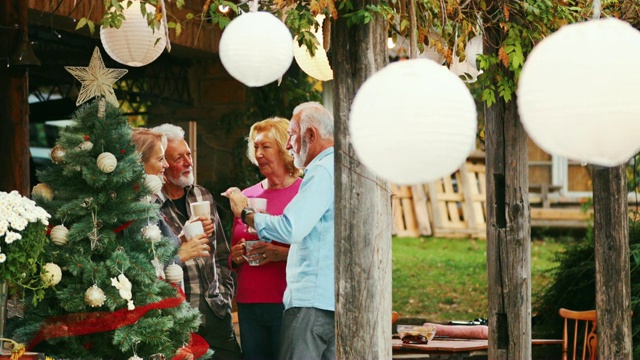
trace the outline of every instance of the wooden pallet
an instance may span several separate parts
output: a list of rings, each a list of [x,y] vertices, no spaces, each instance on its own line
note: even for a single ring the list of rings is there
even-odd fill
[[[468,237],[486,238],[485,204],[486,192],[485,167],[482,163],[467,162],[456,172],[449,176],[428,184],[412,186],[400,186],[392,184],[392,190],[394,194],[393,210],[394,214],[394,233],[398,236],[413,236]]]

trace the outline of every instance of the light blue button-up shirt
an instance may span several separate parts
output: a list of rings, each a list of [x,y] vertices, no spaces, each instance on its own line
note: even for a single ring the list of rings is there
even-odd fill
[[[334,148],[330,147],[319,154],[308,164],[298,193],[288,205],[281,216],[256,213],[254,217],[254,225],[260,238],[267,241],[274,240],[291,245],[287,261],[286,275],[287,281],[283,302],[286,309],[293,307],[312,307],[325,310],[335,311],[334,278]]]

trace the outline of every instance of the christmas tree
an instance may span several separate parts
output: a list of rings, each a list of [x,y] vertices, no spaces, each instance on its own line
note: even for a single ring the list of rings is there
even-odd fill
[[[157,224],[160,214],[157,206],[148,200],[158,188],[145,174],[140,158],[131,140],[132,129],[118,109],[112,85],[126,70],[105,69],[97,47],[89,67],[67,69],[82,82],[78,103],[97,96],[96,100],[82,106],[73,116],[74,124],[64,130],[51,154],[54,165],[38,175],[43,184],[33,195],[37,203],[51,214],[51,241],[46,252],[46,264],[43,277],[48,283],[43,300],[35,307],[29,307],[14,334],[14,338],[27,344],[28,348],[58,358],[83,359],[170,359],[179,351],[202,355],[205,344],[193,344],[191,333],[197,331],[201,315],[186,302],[177,285],[162,279],[165,265],[170,264],[177,251],[171,240],[161,235]],[[176,273],[175,265],[168,265],[165,276],[178,283],[183,273]],[[182,348],[191,343],[192,347]]]

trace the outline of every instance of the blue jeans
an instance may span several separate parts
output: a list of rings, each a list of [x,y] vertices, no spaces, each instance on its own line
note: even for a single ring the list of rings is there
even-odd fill
[[[271,303],[237,303],[238,311],[241,345],[245,360],[258,360],[277,359],[280,341],[280,335],[284,305]]]

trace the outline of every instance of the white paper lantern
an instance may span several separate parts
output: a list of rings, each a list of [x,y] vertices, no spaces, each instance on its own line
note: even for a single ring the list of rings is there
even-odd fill
[[[167,266],[165,270],[166,278],[170,283],[180,283],[183,279],[184,274],[182,269],[180,265],[174,264],[170,264],[172,265]]]
[[[465,54],[466,62],[472,66],[476,70],[478,70],[477,63],[477,56],[483,53],[483,37],[478,35],[469,40],[465,48]]]
[[[117,165],[117,160],[114,155],[108,152],[102,152],[98,157],[96,161],[97,161],[97,165],[100,170],[105,173],[110,173],[114,171]]]
[[[393,63],[371,76],[358,91],[351,107],[350,120],[350,135],[355,150],[362,163],[381,177],[399,184],[418,184],[432,181],[452,173],[463,163],[474,145],[477,124],[475,103],[465,84],[445,67],[425,58]]]
[[[105,50],[111,58],[118,62],[128,66],[137,67],[143,66],[152,62],[162,54],[166,45],[166,39],[164,31],[164,23],[161,23],[160,30],[155,30],[149,27],[146,19],[142,14],[139,0],[133,0],[131,6],[126,8],[127,4],[130,0],[120,2],[125,9],[122,13],[125,17],[120,28],[101,27],[100,32],[100,38]],[[155,13],[155,7],[147,3],[145,6],[148,13]]]
[[[293,50],[294,56],[299,67],[308,75],[321,81],[327,81],[333,79],[333,72],[330,66],[326,51],[323,47],[323,37],[322,26],[325,16],[321,14],[316,16],[316,21],[320,24],[317,31],[310,29],[313,33],[318,41],[314,56],[311,56],[307,47],[298,45],[298,40],[296,36],[293,41]]]
[[[247,86],[254,87],[263,86],[279,79],[289,68],[293,59],[293,40],[291,34],[282,21],[270,13],[259,11],[246,13],[237,17],[225,28],[219,43],[219,56],[224,67],[230,75]]]
[[[424,47],[424,51],[418,54],[417,58],[424,59],[428,59],[436,62],[442,64],[445,59],[444,55],[437,50],[436,41],[440,42],[446,48],[446,41],[438,34],[434,32],[429,32],[427,36],[429,45]],[[392,47],[389,47],[389,56],[393,57],[408,58],[410,57],[410,40],[401,36],[397,36],[397,40]],[[390,42],[391,38],[389,38]]]
[[[528,134],[538,146],[549,153],[580,161],[606,166],[613,166],[625,163],[640,150],[638,135],[640,131],[640,103],[637,90],[640,83],[640,72],[636,70],[640,60],[640,33],[624,21],[612,19],[596,20],[565,26],[539,43],[526,60],[519,80],[517,104],[521,120]]]
[[[63,225],[57,225],[51,229],[50,236],[51,240],[55,245],[59,246],[63,246],[68,243],[68,229]]]
[[[449,69],[458,76],[463,78],[463,82],[464,81],[468,83],[472,83],[476,81],[478,76],[482,73],[482,71],[478,71],[475,66],[472,66],[469,62],[465,61],[460,62],[459,58],[453,54],[453,59]]]

